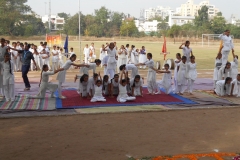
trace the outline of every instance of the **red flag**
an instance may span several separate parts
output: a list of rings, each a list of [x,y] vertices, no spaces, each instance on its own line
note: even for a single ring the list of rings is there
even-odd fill
[[[164,61],[166,58],[167,52],[166,39],[164,35],[164,41],[162,49],[162,53],[164,54]]]

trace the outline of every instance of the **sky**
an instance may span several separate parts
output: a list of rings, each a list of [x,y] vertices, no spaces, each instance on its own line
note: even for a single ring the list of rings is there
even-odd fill
[[[93,14],[95,9],[99,9],[102,6],[104,6],[112,11],[116,11],[125,13],[126,14],[128,13],[133,16],[137,18],[141,17],[140,16],[140,10],[143,9],[153,8],[157,6],[170,7],[174,9],[181,6],[180,5],[187,2],[187,0],[80,0],[81,6],[81,12],[84,14]],[[239,19],[240,17],[240,10],[239,8],[240,4],[240,0],[210,0],[210,4],[215,5],[216,7],[220,9],[226,19],[229,19],[232,13],[233,14],[238,15]],[[62,12],[68,13],[72,15],[73,15],[78,12],[79,9],[78,4],[79,0],[51,0],[52,11],[51,12],[52,14],[56,14]],[[45,15],[45,8],[47,8],[46,12],[48,15],[48,4],[49,0],[28,0],[27,5],[29,5],[32,9],[34,11],[39,15],[41,16]],[[194,4],[198,4],[203,0],[194,0]],[[45,2],[47,2],[47,7],[45,7]]]

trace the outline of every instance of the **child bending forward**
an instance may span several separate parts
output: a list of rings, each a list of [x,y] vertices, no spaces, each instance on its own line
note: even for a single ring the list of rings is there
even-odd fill
[[[53,84],[49,83],[49,76],[52,75],[53,75],[59,72],[59,71],[63,71],[65,69],[61,68],[57,70],[53,71],[50,72],[49,69],[48,65],[44,64],[42,69],[41,78],[39,86],[40,86],[40,90],[36,97],[33,98],[41,98],[39,99],[45,98],[46,90],[50,90],[51,92],[51,98],[55,98],[54,93],[57,90],[58,86],[57,84]]]
[[[119,90],[119,94],[117,98],[117,101],[123,103],[125,103],[127,101],[132,101],[136,99],[136,97],[132,97],[128,96],[126,87],[127,83],[127,79],[126,81],[127,77],[126,74],[123,70],[121,73],[120,79]],[[123,74],[125,75],[125,79],[123,79]]]
[[[232,81],[232,78],[231,77],[227,77],[226,80],[222,80],[218,81],[217,80],[216,87],[215,91],[218,96],[223,96],[230,95],[230,85]]]

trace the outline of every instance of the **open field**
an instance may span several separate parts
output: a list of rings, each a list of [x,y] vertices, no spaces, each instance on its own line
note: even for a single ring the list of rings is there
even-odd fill
[[[196,58],[197,68],[198,69],[213,69],[216,55],[217,55],[219,49],[219,45],[216,43],[213,45],[208,46],[206,45],[202,46],[200,42],[198,45],[194,44],[190,45]],[[130,44],[131,45],[135,45],[137,49],[144,45],[146,48],[147,52],[153,53],[153,58],[156,62],[160,60],[162,64],[163,62],[163,55],[160,54],[162,50],[162,42],[147,42],[123,41],[117,41],[117,46],[119,47],[122,45]],[[167,56],[167,59],[171,59],[169,58],[175,59],[176,52],[177,53],[181,53],[183,52],[179,49],[180,43],[175,44],[174,45],[172,41],[171,43],[167,43],[167,48],[169,53],[171,54]],[[69,48],[73,47],[75,52],[78,56],[79,59],[79,42],[75,41],[70,41],[69,44]],[[94,41],[96,50],[97,52],[97,57],[99,57],[99,54],[101,45],[107,43],[104,41]],[[235,54],[240,54],[240,45],[236,43],[235,48]],[[91,41],[83,41],[81,44],[81,48],[83,51],[84,46],[87,44],[91,45]],[[40,41],[27,41],[33,43],[34,43],[38,45]],[[229,59],[229,61],[232,61],[232,57],[230,54]],[[80,57],[83,58],[83,55]]]

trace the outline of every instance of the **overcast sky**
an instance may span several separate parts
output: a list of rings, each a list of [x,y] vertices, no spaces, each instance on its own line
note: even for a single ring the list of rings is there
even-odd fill
[[[102,6],[104,6],[113,11],[117,11],[130,14],[137,18],[141,17],[140,16],[140,10],[143,9],[147,9],[151,7],[162,6],[166,7],[168,6],[174,9],[182,4],[187,2],[187,0],[81,0],[81,12],[84,14],[90,14],[94,13],[94,9],[98,9]],[[230,18],[231,14],[237,14],[240,19],[240,0],[210,0],[210,3],[214,5],[222,11],[223,15],[228,19]],[[62,12],[69,13],[73,15],[78,12],[78,1],[80,0],[51,0],[52,6],[52,14],[56,14]],[[28,0],[27,4],[38,14],[42,17],[45,13],[45,2],[47,2],[47,15],[48,13],[48,4],[49,0]],[[194,0],[195,4],[199,4],[202,0]]]

